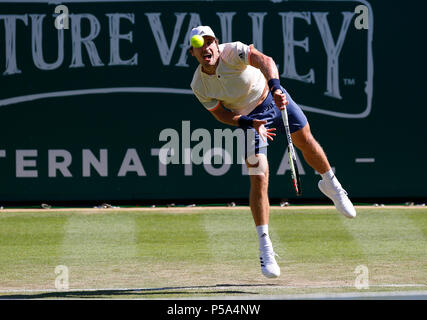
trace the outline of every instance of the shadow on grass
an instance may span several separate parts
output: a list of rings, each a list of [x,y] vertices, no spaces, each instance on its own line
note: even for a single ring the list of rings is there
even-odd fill
[[[237,287],[241,288],[262,287],[270,287],[276,285],[268,284],[216,284],[218,285],[204,286],[182,286],[172,287],[152,288],[118,289],[93,289],[75,290],[55,291],[39,293],[30,293],[26,292],[7,295],[0,295],[0,299],[59,299],[63,298],[74,299],[78,299],[115,298],[113,297],[119,298],[125,296],[131,298],[143,298],[149,296],[162,295],[165,299],[169,294],[171,298],[175,298],[180,295],[186,296],[191,295],[214,295],[218,294],[225,295],[256,295],[260,293],[240,290],[224,290],[224,287],[234,288]],[[216,288],[221,289],[222,290],[211,290]]]

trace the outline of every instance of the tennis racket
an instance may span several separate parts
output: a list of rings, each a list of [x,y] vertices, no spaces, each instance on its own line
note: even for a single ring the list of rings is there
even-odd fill
[[[296,192],[297,196],[301,196],[302,192],[301,186],[300,177],[298,170],[296,159],[296,155],[291,136],[289,127],[287,111],[286,110],[286,106],[283,107],[285,107],[281,112],[288,144],[288,158],[292,181]]]

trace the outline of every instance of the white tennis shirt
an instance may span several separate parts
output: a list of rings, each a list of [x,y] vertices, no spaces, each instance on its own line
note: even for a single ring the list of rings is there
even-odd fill
[[[250,65],[250,47],[240,42],[219,44],[219,51],[220,53],[218,66],[214,75],[209,75],[201,71],[201,65],[199,65],[195,72],[191,83],[191,87],[195,95],[204,107],[210,111],[212,111],[222,105],[238,114],[247,115],[256,107],[264,91],[266,84],[266,79],[260,70]]]

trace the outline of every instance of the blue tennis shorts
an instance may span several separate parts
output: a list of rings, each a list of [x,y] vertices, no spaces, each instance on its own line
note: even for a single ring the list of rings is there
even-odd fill
[[[248,116],[255,119],[267,121],[266,128],[276,128],[276,133],[285,134],[285,130],[282,118],[281,112],[275,104],[275,102],[270,92],[266,99],[251,112]],[[286,90],[282,86],[282,90],[286,95],[288,101],[287,110],[289,126],[291,134],[303,128],[308,122],[306,117],[301,109],[293,100]],[[256,129],[251,128],[252,132],[249,137],[252,141],[247,141],[247,146],[255,144],[255,154],[261,153],[266,155],[267,153],[268,141],[263,141],[255,130]],[[248,133],[245,129],[245,138],[248,139]],[[247,158],[248,154],[246,149],[245,157]]]

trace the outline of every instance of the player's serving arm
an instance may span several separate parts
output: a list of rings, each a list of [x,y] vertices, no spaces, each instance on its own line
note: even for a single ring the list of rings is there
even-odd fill
[[[269,171],[267,157],[268,140],[272,141],[277,132],[284,134],[284,127],[280,110],[286,105],[292,141],[302,153],[306,162],[323,177],[318,184],[320,190],[333,201],[338,211],[348,218],[356,217],[356,212],[345,191],[333,173],[327,158],[321,146],[314,138],[311,133],[309,124],[303,112],[281,85],[277,68],[273,59],[260,52],[252,45],[248,46],[240,42],[235,42],[220,44],[211,28],[207,26],[200,26],[191,30],[190,40],[195,34],[204,37],[203,45],[198,48],[191,47],[190,52],[197,60],[199,64],[194,74],[191,87],[195,95],[203,106],[219,121],[226,124],[243,128],[247,139],[253,139],[252,143],[255,147],[255,153],[246,150],[245,158],[250,177],[250,188],[249,202],[259,239],[260,259],[262,273],[266,276],[272,278],[280,275],[280,269],[275,259],[275,255],[268,231],[269,213],[268,185]]]

